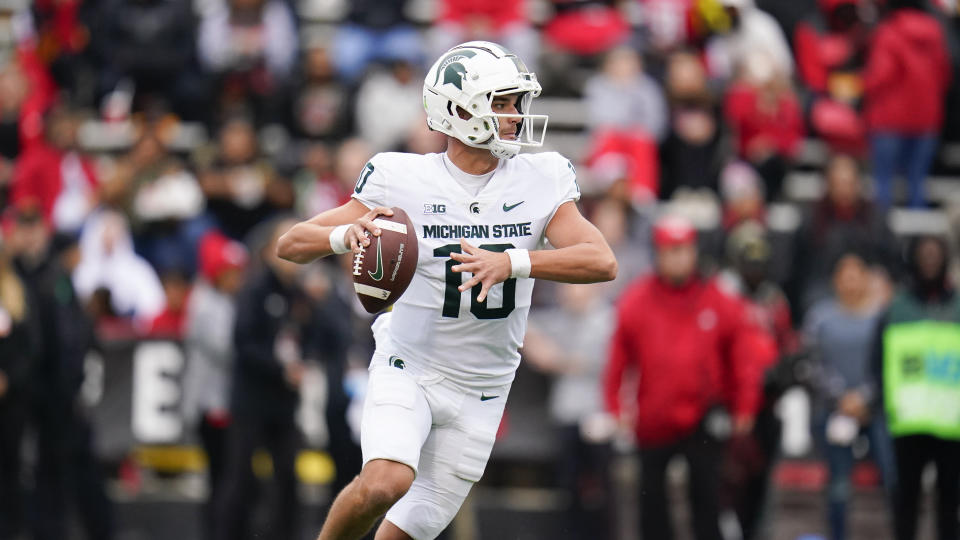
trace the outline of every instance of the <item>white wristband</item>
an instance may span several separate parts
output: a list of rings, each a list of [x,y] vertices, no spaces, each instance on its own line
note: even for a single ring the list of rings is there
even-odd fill
[[[529,255],[529,251],[526,249],[508,249],[504,251],[509,256],[511,263],[511,278],[529,278],[530,276],[532,266]]]
[[[334,254],[342,254],[351,251],[350,247],[345,244],[345,236],[347,231],[352,225],[341,225],[334,228],[329,235],[329,241],[331,249]]]

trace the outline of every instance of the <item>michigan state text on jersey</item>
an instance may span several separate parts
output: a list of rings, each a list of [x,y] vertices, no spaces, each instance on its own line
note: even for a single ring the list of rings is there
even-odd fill
[[[294,226],[278,242],[278,256],[302,264],[323,256],[362,250],[379,231],[373,220],[379,215],[391,215],[390,207],[402,208],[412,220],[419,239],[419,261],[412,283],[390,312],[380,316],[373,325],[376,342],[360,432],[364,466],[359,476],[337,496],[321,531],[319,539],[361,538],[385,512],[377,539],[434,539],[453,519],[473,484],[481,478],[490,454],[520,356],[534,278],[580,283],[612,280],[616,276],[617,261],[599,231],[581,215],[576,205],[580,195],[573,165],[557,153],[519,154],[521,148],[542,146],[548,118],[530,113],[532,102],[542,88],[520,59],[494,42],[468,42],[445,52],[425,75],[423,97],[429,127],[449,136],[446,153],[426,155],[379,153],[361,170],[350,202]]]

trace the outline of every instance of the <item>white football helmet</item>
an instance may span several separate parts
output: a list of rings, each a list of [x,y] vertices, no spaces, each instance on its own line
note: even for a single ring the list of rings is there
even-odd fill
[[[455,46],[440,57],[427,73],[424,81],[423,94],[428,126],[432,129],[454,137],[472,147],[488,149],[495,156],[502,159],[511,158],[519,153],[521,147],[542,147],[546,131],[547,115],[529,115],[532,99],[540,95],[541,87],[536,77],[516,55],[499,45],[483,41],[472,41]],[[494,97],[507,94],[520,94],[517,104],[519,115],[494,114],[491,106]],[[520,119],[515,140],[500,139],[499,121],[502,117]],[[458,107],[469,113],[466,119],[459,117]]]

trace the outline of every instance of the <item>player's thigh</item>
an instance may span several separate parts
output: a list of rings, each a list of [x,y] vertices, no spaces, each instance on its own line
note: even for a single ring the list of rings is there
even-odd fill
[[[429,406],[421,388],[413,377],[406,374],[402,369],[385,366],[372,369],[365,398],[361,427],[361,444],[364,467],[372,460],[381,459],[402,463],[417,471],[422,447],[430,432],[432,417]]]
[[[477,395],[475,404],[469,396],[456,420],[447,425],[434,427],[421,451],[420,469],[409,491],[387,513],[386,519],[416,540],[435,538],[445,529],[456,515],[473,485],[481,478],[494,444],[503,410],[503,403],[482,402]]]

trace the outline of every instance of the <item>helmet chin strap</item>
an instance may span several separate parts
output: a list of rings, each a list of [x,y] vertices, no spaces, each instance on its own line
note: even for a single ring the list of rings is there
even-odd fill
[[[500,121],[495,115],[492,119],[495,129],[495,133],[491,137],[486,144],[492,154],[499,159],[510,159],[519,154],[522,146],[519,142],[505,141],[499,137]],[[519,137],[519,125],[517,137]]]
[[[513,143],[494,137],[492,141],[489,144],[489,149],[492,155],[500,159],[510,159],[519,154],[521,147],[520,143]]]
[[[480,143],[466,141],[458,137],[454,137],[462,143],[470,147],[486,149],[495,157],[499,159],[511,159],[520,153],[522,146],[519,142],[508,141],[500,139],[497,135],[491,135],[488,139]]]

